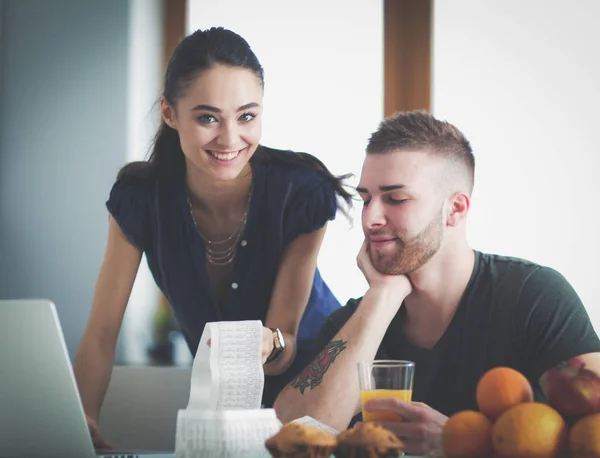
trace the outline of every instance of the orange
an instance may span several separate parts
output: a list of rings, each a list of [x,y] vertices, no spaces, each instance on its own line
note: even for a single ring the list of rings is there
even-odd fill
[[[496,420],[492,430],[493,447],[497,457],[502,458],[555,458],[566,448],[568,431],[567,427],[561,415],[550,406],[535,402],[516,405],[507,410]]]
[[[570,444],[570,448],[573,458],[581,458],[600,457],[600,413],[595,413],[583,417],[576,422],[571,428],[569,440]]]
[[[486,416],[479,412],[466,410],[459,412],[451,416],[446,422],[442,431],[442,445],[446,458],[486,458],[492,453],[492,424]]]
[[[477,404],[481,412],[493,421],[497,418],[505,411],[511,407],[520,403],[529,402],[533,401],[533,393],[532,388],[528,380],[519,372],[513,369],[506,367],[496,367],[486,372],[479,380],[476,391],[476,396]]]

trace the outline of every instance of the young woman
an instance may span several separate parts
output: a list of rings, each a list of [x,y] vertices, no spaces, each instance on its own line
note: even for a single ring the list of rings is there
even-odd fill
[[[129,295],[144,252],[154,279],[169,302],[193,355],[207,322],[230,320],[263,320],[263,358],[266,377],[263,404],[269,407],[285,384],[308,364],[313,354],[313,342],[322,322],[339,304],[319,274],[316,263],[327,222],[335,217],[338,197],[350,204],[350,196],[321,162],[309,154],[271,149],[260,145],[264,80],[262,67],[245,39],[221,27],[195,32],[180,43],[172,55],[166,72],[164,92],[160,102],[162,121],[148,161],[128,164],[119,173],[106,206],[110,212],[108,242],[96,287],[90,318],[77,353],[74,370],[96,448],[108,447],[96,425],[111,373],[116,343]]]

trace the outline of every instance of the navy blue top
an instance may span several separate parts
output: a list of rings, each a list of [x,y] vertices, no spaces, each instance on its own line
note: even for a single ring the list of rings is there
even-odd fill
[[[206,270],[205,246],[195,227],[188,204],[184,169],[165,179],[153,179],[126,173],[115,182],[106,206],[130,241],[145,253],[150,270],[158,286],[170,304],[191,352],[195,355],[205,323],[219,321],[265,320],[279,265],[285,248],[300,234],[314,232],[336,216],[336,196],[332,184],[316,170],[286,164],[277,160],[256,160],[257,154],[251,159],[253,188],[247,222],[234,263],[230,286],[220,307],[214,299]],[[310,297],[299,328],[297,357],[286,373],[280,376],[266,377],[263,404],[270,406],[281,388],[309,363],[314,351],[314,343],[322,323],[340,305],[316,269]],[[282,155],[295,153],[276,151]]]

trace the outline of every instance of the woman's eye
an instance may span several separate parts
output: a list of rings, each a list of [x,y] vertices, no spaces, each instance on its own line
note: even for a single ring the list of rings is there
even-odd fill
[[[369,200],[363,200],[363,207],[367,207],[370,202],[370,198]]]
[[[391,204],[396,205],[404,203],[409,199],[396,198],[392,196],[388,196],[387,201]]]
[[[216,118],[212,115],[206,114],[198,117],[197,119],[200,123],[207,124],[208,124],[216,122]]]
[[[239,120],[243,122],[248,122],[253,120],[256,116],[255,114],[251,113],[245,113],[239,117]]]

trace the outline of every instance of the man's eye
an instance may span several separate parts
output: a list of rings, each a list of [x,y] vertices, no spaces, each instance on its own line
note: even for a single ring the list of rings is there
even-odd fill
[[[370,198],[369,200],[363,200],[363,207],[367,207],[370,202]]]
[[[197,119],[200,123],[207,124],[213,123],[216,122],[216,118],[212,115],[205,114],[198,117]]]

